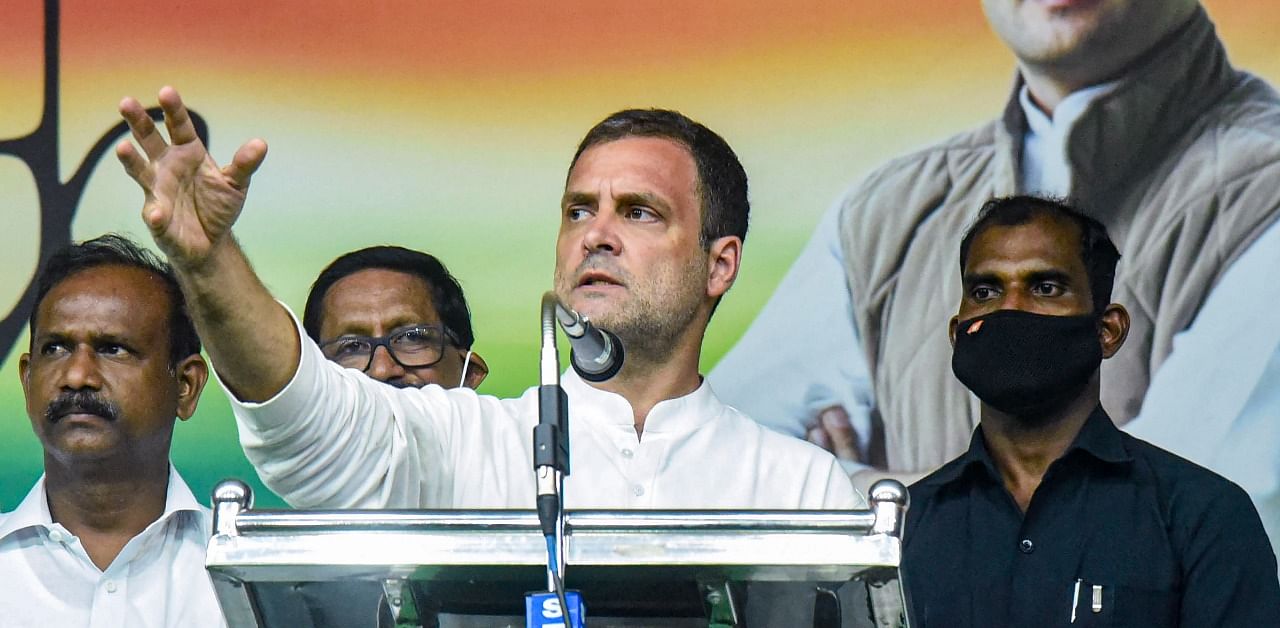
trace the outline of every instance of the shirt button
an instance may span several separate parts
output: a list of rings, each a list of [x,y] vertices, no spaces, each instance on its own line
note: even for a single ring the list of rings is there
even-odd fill
[[[1019,544],[1019,551],[1025,554],[1031,554],[1034,550],[1034,546],[1033,542],[1029,539],[1022,539]]]
[[[56,543],[63,543],[66,539],[65,534],[59,530],[49,530],[49,539]]]
[[[621,450],[621,454],[624,458],[629,459],[633,459],[634,453],[630,448],[625,448]]]
[[[637,497],[643,496],[645,491],[643,487],[637,484],[632,487],[632,493]]]
[[[115,581],[111,580],[107,580],[105,583],[105,588],[108,593],[112,593],[116,592],[117,588]]]

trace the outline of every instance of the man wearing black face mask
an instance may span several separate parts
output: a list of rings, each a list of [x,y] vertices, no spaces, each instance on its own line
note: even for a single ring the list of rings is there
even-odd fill
[[[950,321],[955,376],[981,400],[981,419],[967,452],[912,486],[905,536],[904,571],[918,626],[1128,626],[1161,627],[1280,626],[1280,596],[1275,557],[1252,503],[1240,488],[1217,475],[1118,430],[1099,403],[1099,365],[1122,347],[1130,325],[1127,310],[1109,302],[1118,254],[1101,224],[1058,202],[1031,197],[989,200],[960,245],[963,294],[959,311]]]

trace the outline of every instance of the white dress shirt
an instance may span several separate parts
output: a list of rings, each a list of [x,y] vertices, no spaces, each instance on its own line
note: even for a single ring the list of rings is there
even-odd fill
[[[165,509],[162,516],[129,541],[104,572],[93,563],[78,539],[50,517],[43,475],[15,510],[0,517],[0,625],[17,628],[113,628],[222,627],[226,626],[204,563],[211,528],[209,510],[198,504],[187,486],[171,465]]]
[[[1280,284],[1273,277],[1280,264],[1280,226],[1277,222],[1246,249],[1211,290],[1193,324],[1174,339],[1174,350],[1153,375],[1139,415],[1123,428],[1143,439],[1205,466],[1238,483],[1249,492],[1276,547],[1280,549],[1280,391]],[[851,314],[853,306],[846,282],[846,264],[839,234],[839,203],[828,210],[803,251],[745,334],[707,376],[726,402],[743,408],[767,426],[802,437],[805,423],[834,400],[842,400],[865,446],[874,397],[868,367]],[[1019,191],[1060,196],[1070,189],[1071,175],[1064,147],[1066,131],[1090,102],[1112,89],[1106,85],[1071,94],[1050,118],[1032,104],[1025,91],[1019,96],[1028,124],[1020,170]]]
[[[535,495],[531,435],[538,418],[536,387],[516,399],[500,399],[463,388],[395,388],[328,361],[299,328],[301,355],[296,375],[274,398],[259,404],[232,401],[245,452],[265,483],[293,506],[315,508],[533,508]],[[579,509],[847,509],[866,507],[832,456],[811,444],[765,429],[736,410],[721,403],[706,382],[690,394],[656,404],[645,419],[642,439],[636,436],[632,407],[619,395],[594,388],[570,371],[563,378],[570,416],[571,473],[566,482],[565,507]]]

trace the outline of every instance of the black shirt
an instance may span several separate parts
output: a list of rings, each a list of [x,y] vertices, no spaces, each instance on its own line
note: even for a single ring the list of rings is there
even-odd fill
[[[1276,559],[1255,508],[1243,490],[1223,477],[1120,431],[1100,407],[1092,413],[1065,454],[1049,466],[1024,515],[1004,486],[978,427],[967,452],[910,487],[910,502],[904,534],[903,579],[912,600],[916,628],[1097,626],[1210,628],[1280,626],[1280,595]]]

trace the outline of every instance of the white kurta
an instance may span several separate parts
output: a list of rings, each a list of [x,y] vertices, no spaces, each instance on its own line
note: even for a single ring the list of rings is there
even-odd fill
[[[303,350],[295,377],[273,398],[260,404],[232,401],[245,452],[267,486],[297,508],[533,508],[534,498],[531,433],[538,420],[536,387],[516,399],[500,399],[465,389],[446,390],[438,386],[398,389],[327,361],[316,345],[299,330]],[[768,430],[719,400],[706,382],[689,395],[657,403],[646,418],[642,440],[634,433],[632,408],[622,396],[594,388],[569,371],[561,382],[569,400],[571,472],[565,486],[567,509],[851,509],[866,506],[831,455],[806,442]]]
[[[210,533],[210,512],[197,503],[188,487],[171,466],[164,514],[127,543],[105,572],[94,565],[78,538],[51,519],[43,476],[16,509],[0,518],[0,625],[18,628],[50,628],[57,627],[112,628],[225,627],[204,561]]]

